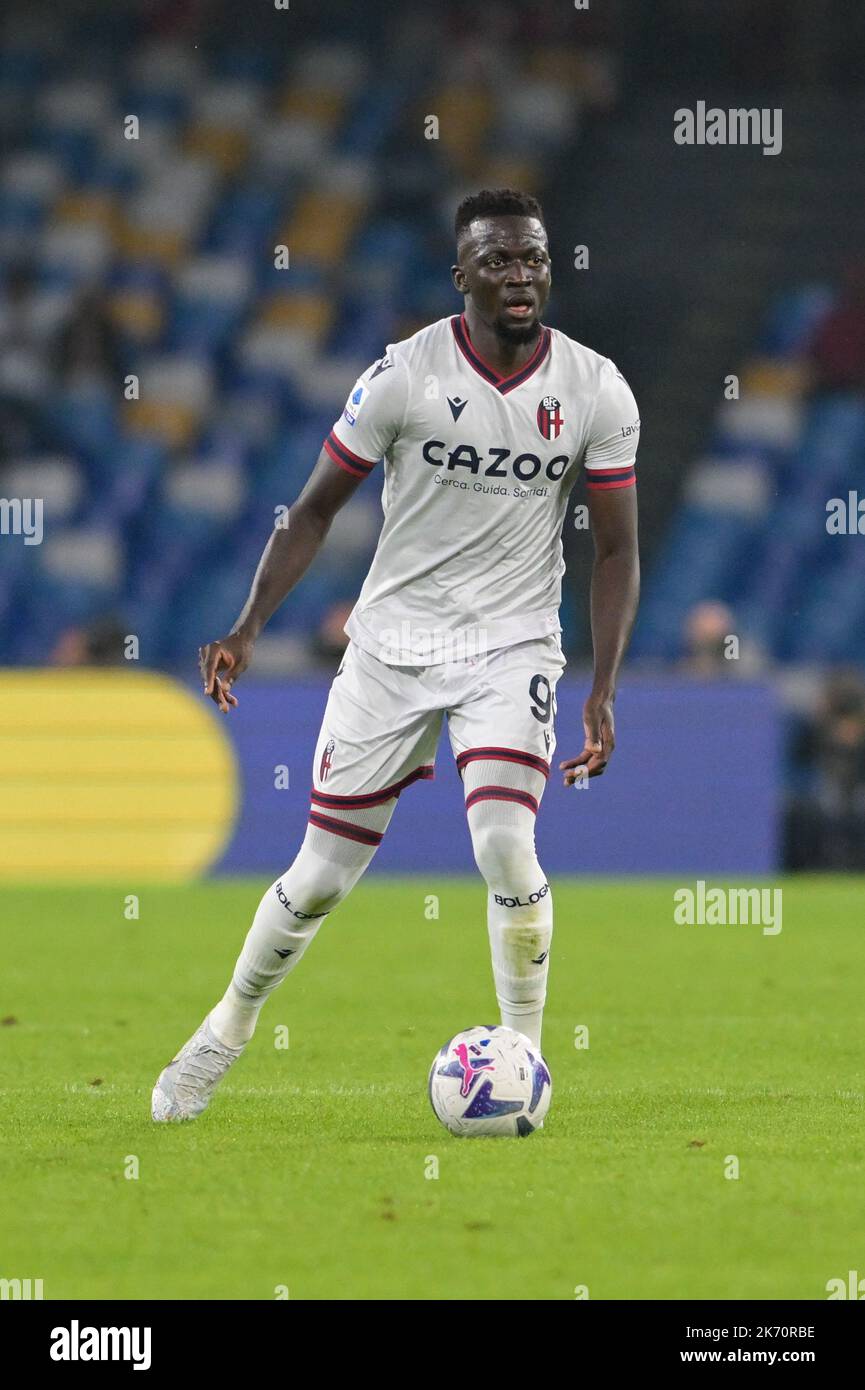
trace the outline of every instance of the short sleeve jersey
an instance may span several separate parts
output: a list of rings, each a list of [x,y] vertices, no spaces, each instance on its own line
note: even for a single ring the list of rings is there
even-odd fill
[[[632,392],[613,362],[554,329],[543,327],[533,356],[514,375],[503,377],[478,357],[462,315],[438,321],[394,345],[358,379],[324,446],[333,461],[355,477],[367,477],[383,461],[383,525],[373,562],[345,629],[353,641],[389,664],[430,665],[459,650],[492,650],[560,630],[561,577],[564,571],[561,534],[569,494],[582,466],[589,489],[607,490],[633,487],[640,420]]]

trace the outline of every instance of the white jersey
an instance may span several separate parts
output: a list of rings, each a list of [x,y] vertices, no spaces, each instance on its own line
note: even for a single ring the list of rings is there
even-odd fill
[[[332,460],[354,476],[366,476],[384,459],[383,526],[372,565],[344,630],[357,645],[392,665],[427,665],[496,649],[560,631],[559,612],[563,566],[561,533],[568,497],[582,463],[589,487],[608,489],[632,486],[640,422],[634,396],[612,362],[557,330],[543,327],[534,355],[514,374],[504,378],[477,356],[463,315],[438,320],[406,340],[393,344],[359,379],[324,445]]]

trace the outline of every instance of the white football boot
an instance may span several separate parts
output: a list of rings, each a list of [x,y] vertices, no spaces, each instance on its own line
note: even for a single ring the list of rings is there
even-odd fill
[[[217,1039],[210,1028],[208,1016],[176,1056],[162,1071],[153,1089],[151,1107],[153,1120],[159,1122],[192,1120],[203,1112],[211,1100],[214,1090],[225,1074],[241,1054],[245,1045],[238,1048],[228,1048]]]

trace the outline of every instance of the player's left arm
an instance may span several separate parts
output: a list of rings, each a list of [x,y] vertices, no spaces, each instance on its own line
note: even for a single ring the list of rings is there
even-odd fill
[[[589,516],[594,544],[590,607],[594,658],[593,686],[583,708],[585,743],[580,756],[560,762],[566,787],[574,784],[579,777],[602,775],[615,747],[614,704],[618,674],[636,616],[640,585],[636,489],[634,485],[635,437],[639,431],[636,404],[628,386],[610,362],[606,379],[596,416],[595,429],[585,460]]]
[[[565,771],[565,785],[572,785],[578,776],[597,776],[602,774],[616,745],[613,710],[618,672],[636,616],[639,595],[640,573],[637,540],[637,513],[636,490],[633,486],[621,490],[589,492],[589,513],[595,548],[591,587],[591,624],[594,652],[594,676],[592,688],[583,708],[585,743],[582,754],[559,765]],[[576,772],[581,767],[587,768],[585,773]]]

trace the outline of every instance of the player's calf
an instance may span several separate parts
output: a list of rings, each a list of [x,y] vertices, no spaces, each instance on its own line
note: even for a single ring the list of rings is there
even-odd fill
[[[534,812],[527,803],[532,795],[525,791],[515,800],[513,788],[500,787],[490,780],[482,789],[467,792],[468,818],[475,858],[488,887],[488,926],[495,988],[503,1024],[527,1035],[539,1048],[546,989],[553,920],[552,893],[536,856],[534,838]]]

